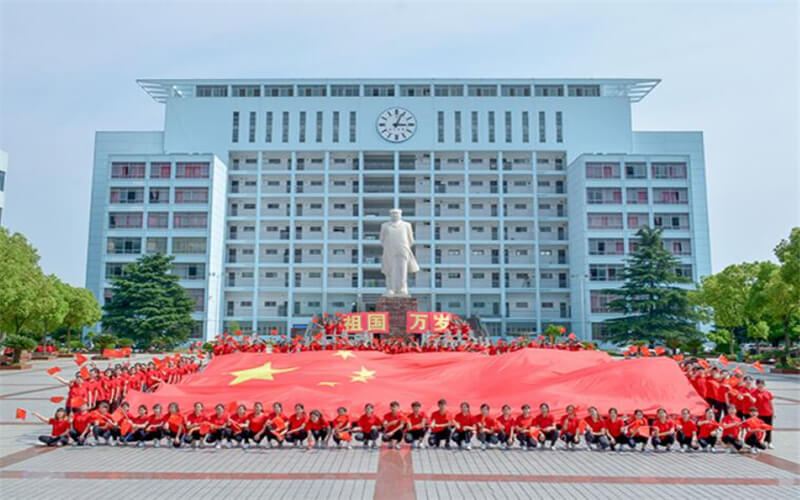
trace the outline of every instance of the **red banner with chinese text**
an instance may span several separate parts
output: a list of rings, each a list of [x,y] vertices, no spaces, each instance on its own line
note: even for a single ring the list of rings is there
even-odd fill
[[[444,333],[448,331],[453,316],[451,313],[437,312],[426,312],[408,311],[406,319],[406,332],[416,334],[431,332],[436,333]]]
[[[342,321],[343,321],[346,333],[354,334],[357,333],[370,333],[381,334],[389,332],[389,321],[388,312],[369,312],[367,313],[351,313],[343,315]]]

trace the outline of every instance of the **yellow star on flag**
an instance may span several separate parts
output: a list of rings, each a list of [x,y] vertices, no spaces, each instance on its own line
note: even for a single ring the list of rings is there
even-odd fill
[[[362,365],[360,370],[352,372],[353,374],[351,377],[351,382],[359,382],[366,383],[370,378],[374,378],[375,374],[375,371],[367,369]]]
[[[297,370],[300,369],[296,367],[286,368],[273,368],[271,362],[264,363],[264,365],[240,371],[230,372],[235,378],[229,385],[234,385],[251,380],[274,380],[273,375]]]
[[[338,356],[345,360],[351,357],[355,357],[355,355],[352,351],[346,350],[336,350],[338,351],[332,355],[334,356]]]
[[[323,386],[334,387],[339,384],[337,383],[339,382],[332,382],[322,381],[324,382],[319,382],[318,385]]]

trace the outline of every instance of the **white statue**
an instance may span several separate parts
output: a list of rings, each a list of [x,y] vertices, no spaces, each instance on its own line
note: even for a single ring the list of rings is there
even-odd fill
[[[411,224],[401,220],[402,211],[396,208],[390,210],[391,221],[382,223],[380,233],[380,241],[383,247],[382,264],[382,271],[385,276],[387,289],[384,296],[409,296],[407,278],[409,273],[414,274],[420,270],[411,248],[414,244],[413,230]]]

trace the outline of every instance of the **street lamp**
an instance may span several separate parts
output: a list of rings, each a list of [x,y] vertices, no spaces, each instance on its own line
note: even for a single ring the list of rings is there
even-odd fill
[[[584,273],[585,274],[572,274],[570,278],[579,279],[580,290],[581,314],[581,330],[583,331],[583,335],[584,339],[588,340],[587,330],[586,309],[585,285],[585,281],[588,277],[588,274]]]

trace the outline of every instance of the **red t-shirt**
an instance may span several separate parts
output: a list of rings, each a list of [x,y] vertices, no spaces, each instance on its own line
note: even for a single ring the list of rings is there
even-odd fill
[[[621,418],[616,418],[615,420],[607,419],[605,421],[605,427],[609,433],[613,437],[619,437],[622,433],[622,428],[625,424]]]
[[[192,413],[186,417],[186,420],[187,424],[194,425],[199,425],[206,421],[206,417],[202,414],[198,415],[193,412],[194,413]]]
[[[319,417],[316,422],[310,419],[308,421],[306,427],[309,431],[314,430],[320,430],[329,426],[325,418]]]
[[[513,416],[506,417],[501,414],[496,419],[498,426],[508,435],[510,435],[514,426],[515,420]]]
[[[696,423],[691,419],[685,420],[681,418],[681,419],[677,421],[677,424],[680,428],[682,432],[685,436],[690,436],[698,430]]]
[[[675,427],[674,421],[670,419],[663,421],[663,422],[657,419],[652,424],[655,429],[656,429],[658,433],[661,433],[670,431],[674,431]]]
[[[62,435],[69,430],[70,426],[70,421],[66,419],[60,420],[56,420],[55,418],[51,418],[47,421],[52,427],[52,436],[58,436]]]
[[[254,433],[258,433],[262,431],[266,425],[268,416],[263,412],[259,415],[255,415],[255,413],[251,413],[248,418],[250,423],[249,426],[250,430]]]
[[[720,423],[724,426],[741,423],[741,419],[734,415],[726,414],[722,419]],[[738,437],[740,429],[738,425],[734,425],[730,427],[723,429],[723,437],[727,436]]]
[[[773,415],[773,411],[772,402],[773,396],[771,392],[766,390],[759,390],[757,389],[752,393],[756,400],[754,405],[758,410],[759,416],[763,416],[768,417]]]
[[[579,419],[576,415],[565,415],[560,419],[560,424],[562,432],[568,433],[574,435],[577,433],[580,424]]]
[[[248,420],[248,414],[240,415],[237,413],[230,416],[230,418],[232,425],[232,430],[235,432],[239,432],[246,427],[245,424]]]
[[[479,413],[474,419],[474,423],[478,428],[483,430],[487,432],[493,432],[498,429],[498,424],[496,420],[490,416],[485,416]]]
[[[605,423],[603,419],[594,420],[590,417],[585,418],[586,425],[592,432],[597,433],[601,431],[605,428]]]
[[[453,417],[459,429],[466,427],[474,426],[474,419],[473,415],[469,414],[464,414],[460,412]]]
[[[430,416],[431,424],[431,430],[434,432],[439,432],[450,424],[453,420],[451,413],[446,411],[444,414],[437,410]],[[434,423],[436,427],[434,429]]]
[[[226,426],[228,418],[228,415],[224,413],[221,416],[215,413],[208,418],[208,422],[215,428],[220,428]]]
[[[555,425],[555,421],[551,413],[546,416],[539,414],[534,420],[534,425],[541,429],[545,429],[551,427]]]
[[[386,432],[392,434],[398,430],[402,429],[404,427],[406,420],[404,415],[400,412],[394,415],[390,411],[383,416],[382,424]]]
[[[369,433],[375,427],[381,427],[381,420],[375,414],[369,415],[364,414],[358,419],[357,426],[361,428],[363,433]]]
[[[407,415],[407,420],[410,424],[412,430],[418,430],[423,428],[422,422],[426,417],[425,412],[420,412],[417,416],[413,412]]]
[[[92,419],[92,416],[90,412],[84,413],[77,413],[73,414],[73,426],[75,430],[79,433],[83,433],[88,426]]]
[[[752,417],[747,419],[742,423],[742,427],[744,428],[746,433],[746,437],[752,434],[756,434],[757,438],[760,440],[764,438],[765,432],[764,428],[765,424],[760,418],[756,417]]]
[[[526,417],[521,414],[517,416],[514,422],[514,426],[517,428],[523,428],[521,429],[526,430],[533,425],[534,417],[531,415]]]
[[[291,415],[288,420],[289,426],[289,432],[296,431],[307,423],[308,419],[307,415],[304,413],[299,417],[295,414]]]
[[[175,413],[177,414],[169,414],[167,417],[167,427],[171,432],[176,433],[182,425],[185,425],[185,419],[182,415]]]
[[[698,427],[698,438],[708,438],[717,428],[718,430],[719,424],[715,421],[701,421]]]
[[[167,417],[164,413],[159,416],[155,416],[157,415],[153,414],[149,416],[149,426],[152,428],[157,428],[163,426],[167,419]]]
[[[132,423],[138,425],[147,424],[149,421],[149,416],[147,415],[141,416],[137,415],[131,418]]]
[[[341,431],[347,430],[350,424],[350,419],[349,415],[345,414],[346,415],[338,415],[332,420],[332,425],[336,430]]]

